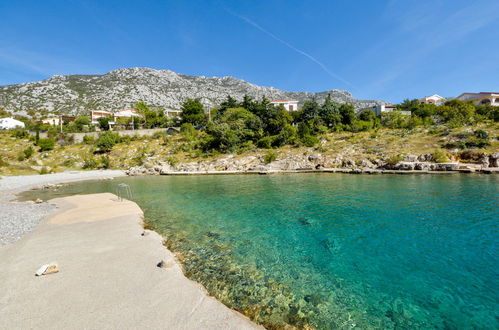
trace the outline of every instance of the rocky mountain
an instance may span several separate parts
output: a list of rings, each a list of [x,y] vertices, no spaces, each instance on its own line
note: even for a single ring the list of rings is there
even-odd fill
[[[90,110],[115,110],[130,106],[140,101],[144,101],[149,105],[169,109],[179,109],[182,102],[189,98],[200,98],[202,103],[209,108],[216,106],[229,95],[237,99],[242,99],[245,94],[255,98],[265,97],[269,99],[295,99],[300,101],[300,107],[304,101],[314,99],[321,103],[329,93],[335,101],[342,103],[351,103],[358,109],[374,106],[384,102],[371,100],[360,100],[353,98],[349,92],[341,90],[334,90],[317,93],[299,92],[287,92],[271,87],[262,87],[231,77],[209,77],[178,74],[169,70],[157,70],[146,68],[129,68],[115,70],[103,75],[73,75],[63,76],[57,75],[43,81],[4,86],[0,87],[0,108],[11,111],[28,110],[44,110],[66,114],[74,114],[84,113]]]

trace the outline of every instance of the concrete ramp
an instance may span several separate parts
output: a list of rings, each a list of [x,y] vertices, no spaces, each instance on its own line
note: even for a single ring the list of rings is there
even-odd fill
[[[13,244],[0,247],[0,329],[44,328],[49,329],[128,329],[133,328],[154,329],[262,329],[238,312],[232,310],[208,295],[200,285],[186,278],[171,253],[162,244],[162,238],[152,231],[142,236],[142,211],[135,203],[128,201],[119,202],[114,194],[79,195],[51,200],[58,208],[58,212],[44,221],[32,232]],[[56,261],[61,269],[58,273],[36,277],[35,272],[41,265]],[[166,267],[160,268],[156,265],[163,260]]]

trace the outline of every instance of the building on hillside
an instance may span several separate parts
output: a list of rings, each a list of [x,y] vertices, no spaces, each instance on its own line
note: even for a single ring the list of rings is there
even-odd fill
[[[41,123],[44,124],[55,126],[59,125],[60,123],[60,117],[55,117],[56,116],[52,117],[48,117],[41,120]]]
[[[48,117],[41,120],[42,125],[43,124],[46,124],[54,126],[56,126],[60,125],[62,119],[63,124],[65,122],[70,122],[75,120],[75,117],[73,116],[51,116],[53,117]]]
[[[278,106],[283,105],[286,111],[294,111],[298,110],[298,101],[294,100],[272,100],[268,103]]]
[[[98,120],[99,118],[108,117],[112,117],[113,115],[113,113],[108,111],[98,110],[94,111],[91,111],[91,123],[94,125],[98,124]]]
[[[397,111],[401,114],[404,115],[411,115],[411,112],[409,111],[399,111],[396,108],[396,106],[388,104],[379,104],[381,105],[374,106],[372,109],[375,113],[378,117],[379,116],[383,113],[389,113],[387,112]]]
[[[170,109],[166,108],[168,109],[165,109],[165,115],[169,117],[179,117],[182,112],[181,110]]]
[[[114,116],[115,122],[117,118],[124,117],[129,118],[133,117],[137,117],[141,116],[138,110],[131,108],[128,108],[124,109],[117,111],[113,114]]]
[[[25,124],[22,122],[13,118],[1,118],[0,121],[0,129],[4,130],[5,129],[25,128]]]
[[[479,93],[463,93],[455,99],[457,99],[463,101],[473,101],[475,104],[480,105],[486,105],[499,106],[499,92],[481,92]]]
[[[445,99],[445,98],[436,94],[429,96],[419,99],[417,100],[422,104],[438,104],[442,103]]]

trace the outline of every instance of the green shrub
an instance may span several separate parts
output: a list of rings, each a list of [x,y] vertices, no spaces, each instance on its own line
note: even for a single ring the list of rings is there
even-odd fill
[[[7,158],[2,155],[0,158],[0,167],[6,167],[10,164],[4,159]]]
[[[443,150],[436,150],[432,153],[432,157],[436,163],[445,163],[450,161],[450,160],[447,155],[447,153]]]
[[[112,117],[101,117],[97,119],[99,126],[102,130],[107,131],[109,130],[109,122],[112,121]]]
[[[158,131],[160,132],[156,132],[150,137],[153,139],[164,139],[165,136],[168,136],[166,132],[162,131]]]
[[[59,131],[57,127],[51,126],[47,129],[47,137],[52,138],[56,137],[59,133]]]
[[[257,141],[257,145],[259,148],[263,148],[268,149],[272,148],[273,141],[273,137],[269,136],[265,136]]]
[[[40,147],[40,152],[47,151],[54,149],[55,144],[55,140],[51,138],[41,138],[43,139],[39,139],[37,145],[38,146]]]
[[[479,129],[474,132],[474,135],[479,139],[488,139],[489,137],[489,135],[487,131]]]
[[[132,165],[135,166],[140,166],[144,165],[145,161],[146,161],[147,157],[145,153],[142,152],[137,155],[137,156],[132,158]]]
[[[82,142],[85,144],[90,145],[94,144],[95,140],[95,137],[91,135],[85,135]]]
[[[490,143],[488,139],[472,138],[467,140],[464,143],[467,148],[483,148],[490,145]]]
[[[132,138],[128,135],[122,135],[124,136],[120,136],[120,143],[123,143],[129,145],[132,140]]]
[[[22,128],[17,128],[13,130],[11,136],[20,139],[29,137],[29,133],[26,129]]]
[[[100,160],[100,165],[99,167],[103,169],[109,169],[111,164],[111,160],[110,157],[106,156],[102,156]]]
[[[50,172],[47,167],[43,166],[39,172],[40,175],[49,174]]]
[[[113,146],[117,144],[119,142],[120,138],[118,134],[110,131],[107,131],[101,134],[100,134],[96,142],[96,147],[98,148],[98,152],[109,152],[112,150]]]
[[[459,141],[455,142],[452,142],[446,143],[443,147],[447,149],[454,149],[456,148],[461,149],[465,149],[466,147],[466,146],[465,142]]]
[[[196,130],[192,124],[190,123],[183,123],[180,128],[180,132],[183,138],[187,141],[192,141],[196,135],[197,134]]]
[[[95,169],[97,166],[97,161],[93,158],[95,157],[90,156],[90,157],[84,159],[84,162],[82,168],[85,169]]]
[[[264,156],[264,161],[267,165],[268,164],[276,160],[277,158],[277,153],[273,151],[268,151]]]
[[[171,157],[171,156],[167,158],[167,162],[171,165],[170,166],[174,167],[178,164],[178,160],[174,157]]]
[[[34,150],[32,146],[29,146],[29,147],[23,150],[24,158],[27,159],[31,158],[34,152]]]
[[[319,143],[319,139],[316,137],[312,135],[305,135],[300,139],[303,144],[304,145],[308,147],[312,147]]]
[[[386,161],[386,163],[393,166],[402,161],[403,161],[404,157],[401,155],[391,155]]]

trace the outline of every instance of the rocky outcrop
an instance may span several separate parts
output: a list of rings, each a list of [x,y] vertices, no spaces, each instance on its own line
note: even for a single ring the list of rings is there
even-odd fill
[[[339,169],[353,173],[377,173],[381,171],[456,171],[475,170],[475,166],[485,169],[484,165],[466,166],[457,162],[435,163],[427,160],[433,159],[431,155],[414,155],[406,156],[403,161],[393,164],[389,164],[381,159],[369,159],[355,160],[346,156],[338,155],[332,156],[315,153],[307,155],[287,155],[279,158],[269,163],[264,163],[264,157],[255,155],[244,157],[238,157],[231,155],[216,160],[182,163],[175,166],[166,163],[152,164],[148,162],[146,166],[138,167],[131,167],[126,173],[131,176],[144,175],[166,175],[174,173],[239,172],[267,172],[290,171],[305,171]],[[490,166],[498,167],[499,153],[494,153],[484,158],[490,161]]]
[[[499,152],[494,152],[496,153],[492,153],[489,157],[489,166],[492,167],[499,167]]]

